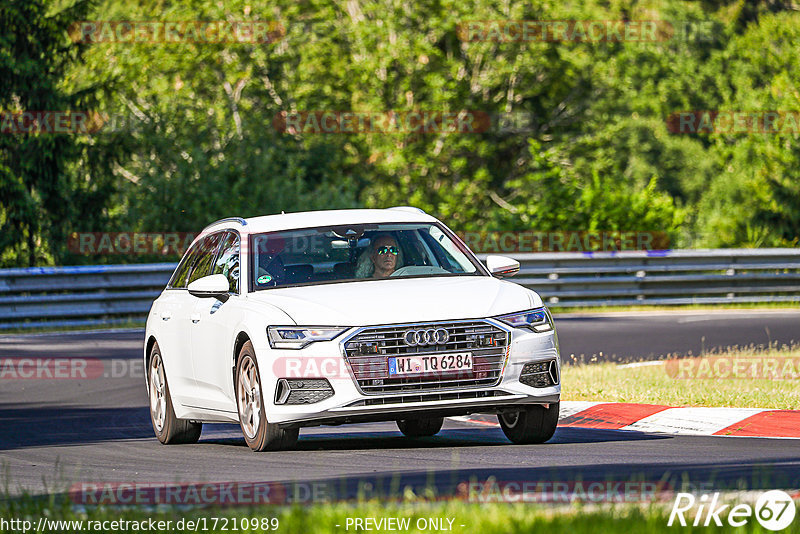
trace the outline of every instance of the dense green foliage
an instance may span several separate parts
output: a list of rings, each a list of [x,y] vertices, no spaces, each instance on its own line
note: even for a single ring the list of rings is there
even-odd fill
[[[99,261],[68,254],[65,236],[74,231],[195,231],[217,217],[336,207],[414,205],[444,219],[456,230],[656,231],[669,233],[675,246],[795,246],[800,235],[800,152],[797,132],[671,134],[666,121],[672,113],[690,110],[799,110],[800,17],[790,2],[729,0],[699,2],[596,0],[575,3],[424,0],[413,2],[374,0],[323,1],[100,0],[91,5],[73,0],[0,0],[0,106],[3,110],[94,109],[115,120],[94,135],[0,134],[0,262],[5,266]],[[478,111],[493,117],[492,126],[479,133],[287,133],[275,128],[274,120],[282,111]],[[681,20],[689,30],[655,42],[466,41],[458,26],[470,20],[576,20]],[[279,21],[286,33],[271,43],[127,42],[73,43],[68,36],[69,23],[82,20],[185,21]],[[132,261],[118,256],[102,261]]]
[[[103,212],[110,203],[116,181],[107,164],[113,153],[90,149],[88,139],[67,135],[0,133],[0,265],[30,265],[52,262],[67,238],[68,220],[75,227],[98,227],[106,223]],[[0,108],[3,112],[44,111],[88,109],[96,105],[93,94],[97,88],[90,85],[68,87],[63,82],[68,72],[79,60],[83,47],[71,45],[65,38],[64,28],[72,21],[87,16],[90,7],[85,0],[57,13],[48,13],[43,2],[9,2],[4,0],[0,6]]]

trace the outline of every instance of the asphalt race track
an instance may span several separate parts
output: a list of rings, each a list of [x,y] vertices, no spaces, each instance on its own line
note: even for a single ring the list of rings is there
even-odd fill
[[[390,494],[398,488],[434,486],[443,493],[458,492],[465,482],[495,477],[498,481],[648,480],[686,482],[696,488],[800,488],[800,443],[795,440],[658,435],[606,430],[560,428],[551,442],[536,446],[511,446],[499,429],[449,419],[439,436],[415,440],[404,438],[392,422],[303,429],[296,450],[254,454],[246,446],[237,425],[206,425],[199,445],[163,446],[156,441],[150,424],[141,365],[142,331],[0,337],[0,358],[95,358],[108,360],[104,376],[88,380],[0,379],[0,465],[3,487],[13,494],[63,492],[78,482],[196,483],[201,482],[320,482],[330,496],[351,497],[358,493]],[[563,355],[599,360],[631,361],[737,345],[788,344],[800,338],[800,313],[793,311],[758,312],[740,311],[707,313],[654,313],[597,317],[569,316],[556,318]]]
[[[601,361],[627,362],[641,360],[661,359],[668,356],[697,355],[705,351],[712,352],[732,347],[766,346],[771,344],[790,345],[800,342],[800,311],[772,311],[746,310],[740,311],[694,312],[650,312],[591,315],[569,314],[555,317],[559,337],[561,353],[567,363],[571,360],[584,362]]]

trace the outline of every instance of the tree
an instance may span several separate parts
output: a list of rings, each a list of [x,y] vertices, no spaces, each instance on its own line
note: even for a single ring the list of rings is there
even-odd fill
[[[103,100],[102,113],[117,121],[97,137],[126,144],[126,155],[112,171],[118,182],[116,227],[129,231],[194,231],[223,216],[251,216],[293,211],[357,206],[357,178],[352,150],[343,136],[316,136],[309,139],[277,131],[273,124],[277,115],[305,101],[314,101],[317,109],[331,105],[315,94],[303,94],[317,87],[302,80],[309,64],[317,68],[332,50],[320,43],[308,47],[288,45],[279,33],[274,42],[198,42],[190,39],[179,43],[147,42],[104,42],[91,45],[78,77],[90,80],[109,69],[115,78],[115,93]],[[165,5],[161,1],[141,0],[130,2],[106,1],[92,15],[99,20],[245,21],[284,20],[281,9],[293,20],[298,9],[292,2],[276,3],[273,11],[251,10],[249,2],[200,2]],[[285,28],[295,39],[307,39],[297,22]]]
[[[111,191],[105,179],[94,179],[90,172],[94,163],[88,163],[84,172],[70,172],[86,150],[88,142],[86,136],[51,132],[19,133],[15,126],[10,126],[0,139],[0,264],[15,266],[59,262],[65,253],[70,222],[81,219],[90,224],[100,220],[102,210]],[[0,104],[6,127],[23,119],[23,112],[87,112],[93,101],[92,87],[73,91],[67,88],[67,78],[71,67],[80,61],[83,47],[69,40],[67,30],[70,24],[85,17],[91,6],[89,0],[81,0],[69,7],[51,12],[52,7],[44,0],[31,0],[23,2],[1,2],[0,7],[0,26],[4,29],[0,37]],[[45,118],[40,114],[43,121],[51,124],[52,114]]]
[[[710,156],[719,162],[720,172],[716,175],[699,203],[699,229],[705,246],[796,246],[800,240],[800,136],[797,87],[800,82],[800,57],[797,52],[797,44],[800,34],[796,13],[778,13],[760,16],[759,22],[733,38],[714,66],[717,71],[724,72],[728,81],[721,109],[733,112],[757,113],[757,117],[769,111],[778,112],[782,118],[774,123],[775,131],[765,131],[763,120],[749,120],[744,131],[714,133],[708,136],[711,145]]]

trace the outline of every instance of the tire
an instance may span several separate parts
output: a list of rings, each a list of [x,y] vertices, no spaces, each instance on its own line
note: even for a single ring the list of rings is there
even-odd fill
[[[248,340],[241,349],[236,369],[235,388],[240,425],[247,445],[254,451],[259,452],[270,450],[278,450],[291,448],[296,444],[299,433],[299,428],[284,429],[267,421],[264,404],[259,372],[252,343]]]
[[[428,418],[401,420],[397,420],[397,425],[399,429],[405,436],[414,438],[419,437],[426,437],[435,435],[441,430],[444,420],[443,416]]]
[[[498,414],[498,419],[504,433],[509,440],[516,444],[535,444],[547,442],[554,434],[558,421],[560,402],[550,404],[549,409],[538,405],[523,407],[518,411]]]
[[[151,350],[148,368],[148,385],[151,422],[157,438],[163,444],[189,444],[198,442],[202,429],[202,423],[196,423],[189,420],[177,418],[175,414],[163,362],[158,344],[156,342]]]

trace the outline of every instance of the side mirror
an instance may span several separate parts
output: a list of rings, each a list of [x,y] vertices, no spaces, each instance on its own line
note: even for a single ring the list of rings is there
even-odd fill
[[[485,262],[488,269],[493,276],[500,278],[513,276],[518,273],[520,266],[519,262],[513,259],[503,256],[491,255],[486,258]]]
[[[230,286],[227,277],[221,274],[216,274],[200,278],[190,283],[187,288],[190,294],[196,297],[203,298],[217,298],[223,302],[228,299]]]

